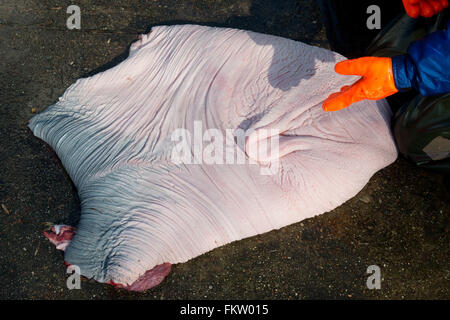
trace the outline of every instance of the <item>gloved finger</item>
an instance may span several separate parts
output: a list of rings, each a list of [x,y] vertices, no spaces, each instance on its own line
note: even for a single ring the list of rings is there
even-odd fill
[[[336,64],[335,69],[336,72],[343,75],[358,75],[362,76],[366,73],[369,66],[373,59],[372,57],[361,57],[363,58],[352,59],[343,61]]]
[[[332,101],[336,98],[342,95],[343,92],[347,91],[350,87],[351,86],[343,86],[340,90],[339,92],[332,93],[324,102],[328,101]]]
[[[442,0],[440,1],[444,9],[448,7],[449,5],[448,0]]]
[[[433,14],[436,14],[442,11],[443,9],[443,7],[439,0],[427,0],[429,4],[433,9]]]
[[[434,15],[434,11],[432,6],[426,1],[421,1],[419,5],[420,5],[420,15],[424,17],[429,18],[433,16]]]
[[[404,7],[407,14],[412,18],[414,18],[414,19],[419,17],[420,11],[419,0],[403,0]]]
[[[322,105],[323,111],[335,111],[340,110],[349,106],[354,103],[358,102],[366,98],[362,93],[361,83],[364,79],[361,79],[353,85],[344,87],[341,90],[341,92],[332,94],[326,99]]]

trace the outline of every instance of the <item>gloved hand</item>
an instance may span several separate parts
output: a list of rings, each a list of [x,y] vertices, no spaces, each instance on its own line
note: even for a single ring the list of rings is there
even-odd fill
[[[448,7],[448,0],[403,0],[404,7],[408,15],[413,18],[417,18],[421,16],[429,18],[443,10]]]
[[[340,92],[331,94],[323,103],[322,108],[326,111],[336,111],[345,108],[354,103],[365,99],[376,100],[384,98],[398,92],[395,84],[392,67],[392,58],[367,57],[343,61],[335,65],[335,71],[340,74],[345,75],[358,75],[363,77],[351,86],[346,86],[342,87]]]

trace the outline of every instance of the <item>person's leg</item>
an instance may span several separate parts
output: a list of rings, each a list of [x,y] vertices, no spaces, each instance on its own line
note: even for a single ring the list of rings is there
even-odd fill
[[[430,97],[422,97],[419,95],[408,104],[405,105],[398,111],[394,120],[394,134],[397,146],[401,154],[418,165],[450,174],[450,93],[445,95]]]

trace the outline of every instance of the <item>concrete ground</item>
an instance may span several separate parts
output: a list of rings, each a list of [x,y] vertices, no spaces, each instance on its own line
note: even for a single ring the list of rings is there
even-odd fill
[[[3,0],[0,4],[0,71],[0,147],[0,299],[261,299],[446,299],[450,298],[449,223],[450,201],[441,176],[416,167],[400,158],[392,165],[377,173],[358,195],[333,211],[275,231],[221,247],[183,264],[176,265],[161,285],[142,294],[130,293],[88,280],[83,281],[81,290],[67,290],[63,256],[41,235],[50,223],[77,224],[80,210],[76,190],[56,157],[46,144],[34,137],[25,124],[36,113],[50,105],[78,78],[106,69],[124,59],[131,42],[157,24],[193,23],[240,28],[286,37],[312,44],[328,47],[320,15],[314,1],[300,0],[183,0],[115,1]],[[381,267],[382,282],[380,291],[366,288],[367,269],[371,264]],[[67,7],[76,3],[81,9],[81,30],[66,29]]]

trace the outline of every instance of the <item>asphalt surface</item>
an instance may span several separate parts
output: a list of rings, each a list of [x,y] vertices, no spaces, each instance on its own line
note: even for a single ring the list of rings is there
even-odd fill
[[[42,231],[55,222],[76,225],[80,213],[79,202],[75,189],[56,156],[46,144],[33,136],[26,126],[28,120],[36,113],[51,105],[76,79],[108,68],[126,58],[129,45],[142,33],[148,32],[153,25],[186,23],[233,27],[282,36],[327,48],[326,38],[320,15],[314,1],[208,0],[95,1],[2,0],[0,4],[0,68],[2,76],[0,80],[0,268],[0,299],[316,299],[448,299],[450,290],[449,229],[450,198],[441,175],[418,168],[401,158],[376,174],[358,195],[333,211],[278,230],[223,246],[183,264],[175,265],[162,284],[144,293],[132,293],[84,279],[80,290],[69,290],[66,286],[67,276],[62,254],[44,238]],[[67,7],[76,3],[81,9],[81,30],[66,29]],[[380,266],[382,278],[381,289],[369,290],[366,285],[369,265]]]

